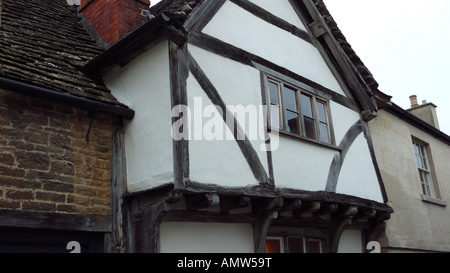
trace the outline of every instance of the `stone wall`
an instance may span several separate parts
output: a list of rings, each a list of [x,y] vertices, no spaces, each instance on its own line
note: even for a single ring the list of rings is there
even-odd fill
[[[111,169],[112,147],[112,117],[99,113],[95,114],[89,134],[89,143],[85,142],[91,119],[88,111],[67,105],[21,95],[10,91],[0,90],[0,210],[10,210],[33,211],[110,217],[111,213]]]

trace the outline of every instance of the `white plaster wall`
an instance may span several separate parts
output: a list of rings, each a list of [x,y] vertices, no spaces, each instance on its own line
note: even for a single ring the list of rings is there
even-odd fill
[[[344,230],[341,236],[338,248],[338,253],[364,253],[363,250],[362,239],[362,235],[361,231],[357,230]]]
[[[339,146],[344,137],[348,131],[356,122],[360,120],[360,116],[359,113],[341,105],[333,101],[330,101],[330,108],[332,116],[333,127],[335,135],[336,145]]]
[[[340,173],[336,192],[372,200],[382,203],[384,202],[377,177],[368,146],[367,142],[363,134],[360,134],[356,139],[352,145],[346,156]]]
[[[145,53],[123,68],[110,72],[104,79],[106,85],[120,102],[126,104],[136,112],[135,118],[131,121],[126,121],[125,142],[127,169],[128,191],[135,192],[155,187],[173,180],[173,144],[171,134],[171,109],[168,46],[168,42],[164,42]]]
[[[191,109],[191,121],[196,123],[191,125],[192,138],[189,144],[190,174],[190,180],[207,184],[214,184],[228,187],[254,185],[258,184],[246,160],[234,138],[227,140],[225,133],[228,129],[223,121],[223,119],[220,124],[224,127],[224,140],[214,140],[210,141],[204,138],[206,135],[202,134],[200,139],[195,136],[195,126],[199,126],[197,121],[195,121],[194,114],[195,109],[193,109],[194,102],[194,98],[202,98],[203,107],[213,104],[209,99],[193,76],[190,74],[187,82],[188,98],[188,104]],[[203,118],[201,123],[206,124],[210,118]],[[216,110],[214,116],[220,116]]]
[[[225,104],[231,106],[258,107],[262,104],[260,76],[260,71],[252,67],[236,62],[195,46],[189,45],[189,51],[218,91]],[[250,141],[267,173],[268,169],[267,154],[261,148],[264,143],[264,139],[259,133],[255,135],[253,130],[249,127],[249,123],[256,124],[256,129],[263,130],[265,124],[263,120],[250,120],[247,118],[244,124],[240,124],[242,128],[246,131]]]
[[[339,84],[319,52],[314,46],[303,40],[279,28],[260,19],[229,1],[228,0],[203,30],[203,32],[254,54],[262,57],[324,86],[340,94],[345,95]]]
[[[322,147],[286,137],[281,136],[279,139],[279,145],[278,149],[272,152],[272,156],[275,182],[275,186],[279,188],[287,188],[314,191],[322,191],[325,189],[328,176],[328,171],[332,161],[337,152],[331,149]],[[274,138],[277,136],[271,134]]]
[[[302,30],[307,31],[305,26],[297,14],[288,0],[276,0],[278,1],[270,0],[249,0],[267,11],[295,26]]]
[[[160,237],[161,253],[254,253],[253,230],[251,224],[236,224],[214,223],[177,222],[176,222],[163,222],[160,227]]]

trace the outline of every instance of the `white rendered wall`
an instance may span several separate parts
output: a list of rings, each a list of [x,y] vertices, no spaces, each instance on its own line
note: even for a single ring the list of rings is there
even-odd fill
[[[336,145],[339,146],[344,137],[348,131],[356,122],[360,120],[360,116],[358,112],[354,111],[331,100],[330,104],[330,108],[332,115],[333,128],[335,135]]]
[[[276,188],[287,188],[314,191],[323,191],[326,186],[328,175],[328,171],[332,161],[337,152],[331,149],[322,147],[291,138],[280,136],[278,149],[272,152],[273,168]]]
[[[340,94],[345,95],[342,89],[324,60],[318,49],[309,43],[275,26],[260,19],[229,1],[228,0],[203,30],[203,32],[242,49],[264,58],[274,63],[292,71],[326,87]]]
[[[250,0],[250,1],[276,16],[301,29],[307,31],[305,26],[297,14],[288,0]]]
[[[223,140],[213,140],[211,141],[206,139],[206,134],[201,135],[202,139],[196,139],[194,131],[198,125],[191,124],[191,139],[189,142],[189,154],[190,180],[201,183],[232,187],[252,185],[257,185],[258,181],[255,178],[248,164],[237,143],[234,139],[227,140],[225,133],[228,129],[222,119],[221,124],[224,129]],[[193,108],[195,98],[201,98],[204,108],[208,105],[213,105],[212,103],[193,76],[190,74],[187,81],[188,99],[188,105],[193,111],[197,111]],[[202,118],[203,126],[207,123],[210,118]],[[192,117],[190,121],[195,122],[194,113],[191,113]],[[216,117],[220,116],[218,112],[214,111]]]
[[[363,253],[362,235],[361,231],[357,230],[344,230],[341,236],[338,249],[338,253]]]
[[[226,106],[260,107],[262,103],[261,85],[260,76],[260,71],[254,68],[229,59],[192,45],[189,45],[188,49],[219,93]],[[261,163],[268,172],[267,153],[261,149],[261,145],[264,145],[264,138],[259,135],[255,135],[253,129],[248,127],[250,123],[256,124],[256,129],[260,130],[264,130],[264,121],[256,122],[247,118],[244,124],[239,124],[246,132],[252,145],[258,156]],[[232,111],[234,109],[228,108]]]
[[[360,134],[356,139],[347,154],[341,170],[336,191],[338,193],[350,195],[372,200],[382,203],[384,202],[380,188],[380,187],[368,146],[367,142],[363,134]]]
[[[236,224],[214,223],[177,222],[163,222],[160,227],[160,237],[161,253],[254,253],[253,229],[251,224]]]
[[[127,169],[128,192],[135,192],[152,188],[173,181],[173,144],[171,134],[171,108],[168,47],[168,42],[164,42],[145,53],[123,68],[114,70],[106,76],[104,80],[107,87],[118,100],[136,111],[136,117],[131,121],[126,121],[125,142]]]

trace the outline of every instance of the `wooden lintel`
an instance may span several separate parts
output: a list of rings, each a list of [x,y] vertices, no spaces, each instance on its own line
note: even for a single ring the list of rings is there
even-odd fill
[[[340,212],[340,216],[344,217],[348,217],[352,218],[354,216],[358,213],[358,207],[356,206],[350,206],[343,208],[344,209]]]
[[[307,218],[311,217],[320,210],[321,206],[321,204],[320,202],[312,201],[310,202],[303,202],[302,207],[299,209],[292,212],[294,216],[299,217]]]
[[[253,224],[254,241],[255,253],[265,253],[265,241],[267,234],[269,228],[272,221],[278,217],[278,212],[273,210],[264,210],[259,212],[258,211],[256,220]]]
[[[329,203],[327,204],[322,204],[321,207],[320,211],[318,213],[318,217],[322,219],[329,219],[331,218],[333,214],[337,212],[339,206],[336,204]]]
[[[312,33],[313,33],[314,37],[318,38],[319,37],[326,33],[326,31],[320,23],[319,21],[315,21],[311,23],[308,26]]]
[[[281,210],[284,211],[293,211],[298,210],[300,209],[302,205],[302,201],[299,199],[286,199],[284,202],[283,206]]]
[[[284,201],[283,198],[277,197],[275,198],[261,198],[253,200],[252,201],[252,207],[254,212],[256,212],[268,210],[280,210],[283,205]]]
[[[356,219],[354,220],[361,222],[365,222],[376,217],[376,210],[372,209],[367,209],[360,211],[355,217]]]
[[[195,210],[219,206],[220,202],[220,198],[218,194],[216,193],[207,193],[203,194],[187,195],[185,197],[186,204],[188,209],[191,210]]]
[[[250,205],[250,198],[246,196],[232,196],[228,197],[221,197],[220,203],[220,207],[222,212],[228,212],[231,210],[239,209],[244,208]]]

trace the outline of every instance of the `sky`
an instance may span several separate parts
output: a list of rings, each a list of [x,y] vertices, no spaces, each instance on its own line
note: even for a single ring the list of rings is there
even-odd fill
[[[417,95],[420,104],[423,100],[438,105],[437,112],[441,130],[450,136],[450,87],[447,82],[450,78],[450,15],[450,0],[324,0],[324,1],[339,27],[357,54],[372,73],[379,84],[379,90],[393,97],[393,102],[405,109],[410,108],[409,96]]]
[[[450,78],[450,17],[450,0],[325,0],[324,1],[339,27],[357,54],[372,73],[379,84],[379,90],[393,97],[392,101],[404,109],[410,108],[410,95],[417,95],[420,103],[424,100],[434,103],[437,107],[437,112],[441,130],[450,136],[450,87],[447,82]],[[152,0],[152,5],[157,4],[158,0]]]

